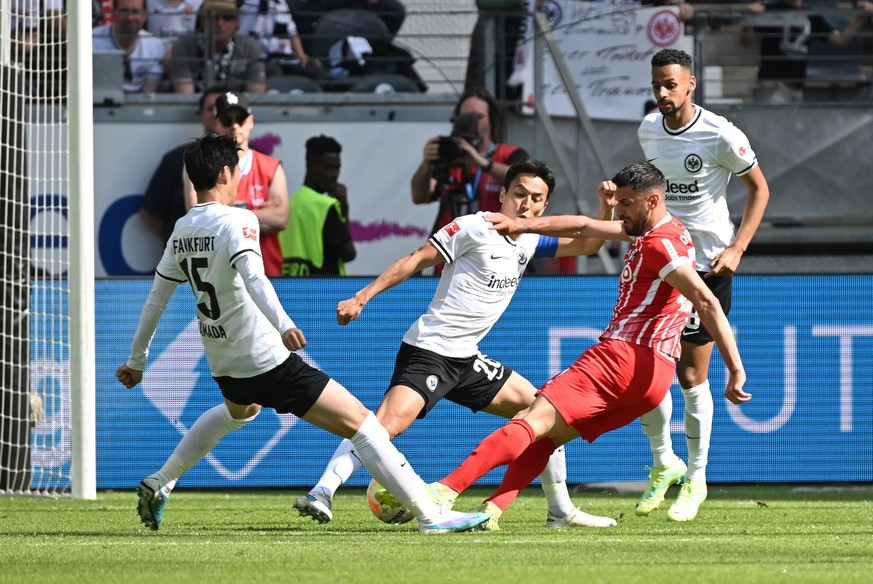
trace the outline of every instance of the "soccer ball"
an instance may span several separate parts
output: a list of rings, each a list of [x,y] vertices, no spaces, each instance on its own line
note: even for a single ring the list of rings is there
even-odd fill
[[[382,486],[373,479],[369,484],[367,491],[367,502],[370,509],[376,517],[380,521],[390,524],[400,524],[408,522],[414,518],[412,511],[404,507],[402,503]]]

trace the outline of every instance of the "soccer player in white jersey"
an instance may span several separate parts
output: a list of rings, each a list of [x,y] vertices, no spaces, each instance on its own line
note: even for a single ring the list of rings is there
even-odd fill
[[[202,340],[211,373],[221,389],[225,401],[201,415],[160,470],[144,479],[138,487],[138,512],[142,522],[155,531],[160,527],[168,495],[182,474],[208,453],[226,433],[241,428],[256,417],[263,405],[282,413],[290,413],[351,441],[370,472],[399,498],[409,501],[423,534],[470,530],[488,520],[487,514],[458,514],[438,507],[418,476],[394,446],[373,413],[325,373],[306,364],[295,352],[306,345],[306,338],[283,309],[266,275],[260,254],[258,218],[250,210],[233,207],[240,178],[238,148],[232,137],[210,134],[194,142],[185,152],[185,169],[197,192],[197,203],[176,225],[156,272],[155,279],[137,329],[128,361],[119,367],[115,376],[129,389],[142,381],[149,345],[158,322],[178,284],[189,283],[195,296]]]
[[[651,162],[637,162],[629,165],[600,187],[613,192],[618,204],[616,211],[621,222],[606,222],[578,216],[527,218],[486,215],[498,232],[511,236],[530,233],[560,236],[613,238],[622,230],[633,237],[619,280],[619,293],[611,320],[598,343],[585,351],[571,367],[551,379],[540,389],[530,409],[484,439],[458,468],[434,486],[441,492],[456,496],[493,468],[508,464],[502,484],[486,502],[502,510],[541,472],[552,450],[579,436],[592,443],[599,435],[625,425],[658,405],[669,391],[680,350],[680,335],[693,305],[712,334],[729,371],[725,396],[736,405],[752,398],[743,389],[746,374],[729,324],[715,297],[694,269],[695,253],[687,229],[668,213],[664,201],[666,178]]]
[[[532,404],[536,390],[531,383],[517,372],[479,353],[478,344],[506,309],[531,258],[592,254],[603,244],[603,240],[561,239],[528,235],[516,238],[504,237],[493,231],[481,213],[458,217],[435,233],[422,247],[398,261],[352,297],[337,304],[337,321],[344,326],[358,317],[366,304],[379,293],[401,283],[413,274],[444,261],[446,265],[429,308],[407,331],[398,353],[390,385],[375,415],[393,438],[406,430],[416,418],[423,418],[442,397],[473,410],[511,418]],[[522,160],[510,166],[499,195],[502,213],[514,217],[536,217],[545,210],[555,179],[550,167],[538,160]],[[353,444],[345,440],[335,453],[318,483],[294,504],[300,513],[324,524],[332,519],[331,503],[334,493],[360,466]],[[575,526],[606,527],[615,525],[614,519],[586,514],[574,505],[567,490],[564,449],[557,451],[541,481],[549,506],[546,525],[553,527]],[[600,196],[600,217],[611,220],[614,200]],[[488,528],[497,528],[497,521],[491,521]]]
[[[638,130],[638,137],[646,158],[661,170],[667,178],[666,203],[670,213],[684,223],[691,235],[697,254],[697,270],[718,299],[726,315],[731,309],[732,277],[761,221],[769,198],[769,189],[756,157],[744,133],[727,120],[692,103],[692,95],[696,86],[691,57],[682,50],[665,49],[656,53],[651,60],[652,87],[659,111],[647,115]],[[661,506],[668,488],[685,478],[680,492],[667,517],[676,521],[693,521],[707,494],[706,471],[713,415],[713,403],[708,378],[709,365],[713,348],[713,336],[693,312],[682,336],[682,355],[677,367],[677,376],[684,399],[684,417],[688,454],[688,466],[674,454],[670,434],[672,400],[669,391],[660,406],[640,419],[654,456],[648,486],[636,505],[635,513],[643,517]],[[726,197],[727,184],[732,174],[736,174],[746,187],[748,194],[739,228],[735,229],[730,217]]]

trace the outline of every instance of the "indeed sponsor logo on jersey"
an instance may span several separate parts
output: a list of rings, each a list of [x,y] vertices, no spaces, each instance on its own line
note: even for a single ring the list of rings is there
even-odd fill
[[[694,182],[689,184],[672,182],[668,180],[666,187],[666,201],[686,201],[699,199],[702,196],[694,193],[699,193],[699,186],[698,181],[696,178]]]
[[[511,289],[517,287],[520,281],[520,277],[518,276],[513,277],[505,276],[500,276],[492,273],[488,278],[487,283],[487,288],[498,290],[502,290]]]

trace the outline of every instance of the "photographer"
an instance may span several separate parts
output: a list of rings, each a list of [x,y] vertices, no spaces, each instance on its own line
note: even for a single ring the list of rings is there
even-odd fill
[[[434,136],[425,144],[422,161],[411,180],[412,197],[414,204],[428,204],[438,200],[440,205],[433,231],[435,232],[456,217],[481,211],[497,212],[500,208],[499,193],[509,166],[513,163],[530,157],[528,152],[517,146],[498,143],[495,137],[499,127],[499,114],[496,100],[484,89],[468,90],[461,98],[454,109],[452,136]]]

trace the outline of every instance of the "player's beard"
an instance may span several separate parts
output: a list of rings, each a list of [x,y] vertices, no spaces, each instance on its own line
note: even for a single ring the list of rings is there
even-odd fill
[[[677,116],[678,113],[681,108],[674,105],[673,102],[661,102],[663,103],[658,103],[658,107],[663,116],[667,118],[673,117]]]
[[[674,118],[678,119],[682,111],[688,106],[689,98],[686,98],[677,105],[674,101],[659,102],[658,105],[659,110],[665,118]],[[666,111],[663,107],[666,106]]]
[[[639,218],[638,220],[634,220],[634,218],[626,216],[625,217],[619,216],[626,234],[632,237],[639,236],[644,232],[646,218]]]

